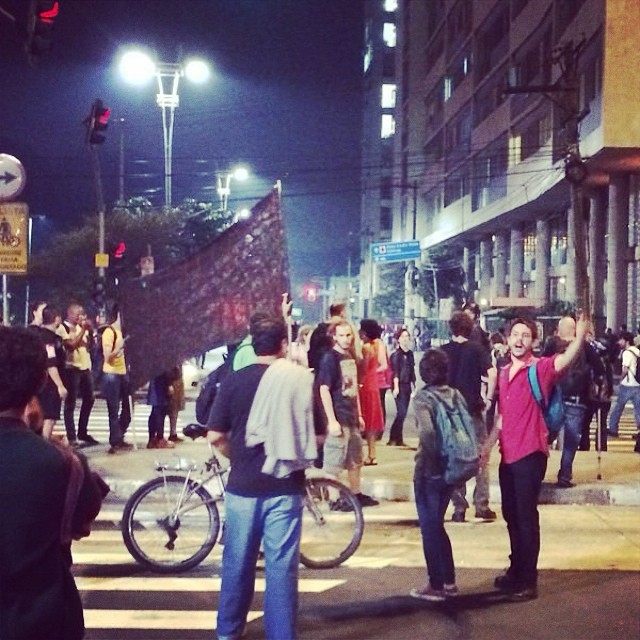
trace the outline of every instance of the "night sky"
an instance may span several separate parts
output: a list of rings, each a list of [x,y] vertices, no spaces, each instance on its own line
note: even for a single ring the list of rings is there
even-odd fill
[[[215,172],[242,163],[252,171],[247,183],[232,183],[231,208],[250,205],[264,195],[276,179],[282,179],[292,274],[299,283],[313,275],[346,274],[348,251],[356,259],[358,249],[361,100],[362,0],[61,0],[53,51],[34,68],[28,65],[9,21],[0,15],[0,151],[17,156],[26,167],[28,184],[21,198],[28,203],[32,214],[48,216],[36,224],[36,235],[70,227],[96,208],[89,152],[84,144],[83,120],[98,96],[112,109],[111,122],[101,153],[106,202],[110,204],[118,198],[118,119],[125,118],[126,196],[144,195],[160,206],[164,197],[161,109],[155,104],[156,84],[133,88],[120,78],[116,66],[117,53],[128,43],[150,47],[162,62],[178,62],[180,54],[205,57],[213,66],[213,76],[206,85],[192,85],[182,79],[174,133],[173,204],[187,197],[215,201]],[[0,6],[11,11],[13,3],[28,0],[0,0]]]

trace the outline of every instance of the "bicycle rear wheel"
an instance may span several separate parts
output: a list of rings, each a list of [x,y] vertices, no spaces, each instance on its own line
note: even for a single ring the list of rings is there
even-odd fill
[[[308,568],[335,568],[353,555],[360,544],[364,530],[364,521],[361,506],[353,492],[338,481],[327,478],[307,478],[306,483],[306,493],[304,501],[300,557],[302,563]]]
[[[197,487],[192,481],[186,482],[184,477],[176,476],[154,478],[134,492],[125,505],[122,518],[121,529],[125,545],[135,560],[150,570],[160,573],[176,573],[193,568],[205,559],[216,543],[220,527],[220,518],[217,506],[210,494],[203,487]]]

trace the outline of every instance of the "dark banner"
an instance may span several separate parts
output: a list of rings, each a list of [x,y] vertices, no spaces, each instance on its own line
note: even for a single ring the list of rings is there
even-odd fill
[[[125,331],[129,336],[126,346],[126,358],[131,370],[132,389],[137,389],[154,377],[187,359],[215,347],[239,341],[246,335],[249,318],[257,309],[281,313],[281,294],[289,291],[288,264],[279,188],[275,189],[254,207],[249,218],[234,224],[208,246],[185,261],[147,276],[125,283],[120,297]]]

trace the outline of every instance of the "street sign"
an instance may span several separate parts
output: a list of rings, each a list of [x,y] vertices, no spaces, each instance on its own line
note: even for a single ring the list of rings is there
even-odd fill
[[[26,183],[26,174],[22,163],[16,158],[8,154],[0,153],[0,202],[13,199],[20,195]]]
[[[396,262],[416,259],[421,257],[420,244],[419,240],[413,240],[409,241],[374,243],[371,246],[371,255],[373,262],[377,263],[382,262]]]
[[[7,274],[26,274],[28,270],[28,204],[20,202],[13,202],[9,203],[0,203],[0,273]]]
[[[99,252],[95,254],[95,268],[109,268],[109,254],[105,253],[99,253]]]

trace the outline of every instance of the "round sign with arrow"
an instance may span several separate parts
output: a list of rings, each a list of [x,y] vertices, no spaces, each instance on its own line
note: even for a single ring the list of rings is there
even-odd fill
[[[24,189],[26,182],[26,174],[22,163],[16,158],[8,154],[0,153],[0,201],[6,201],[16,198]]]

